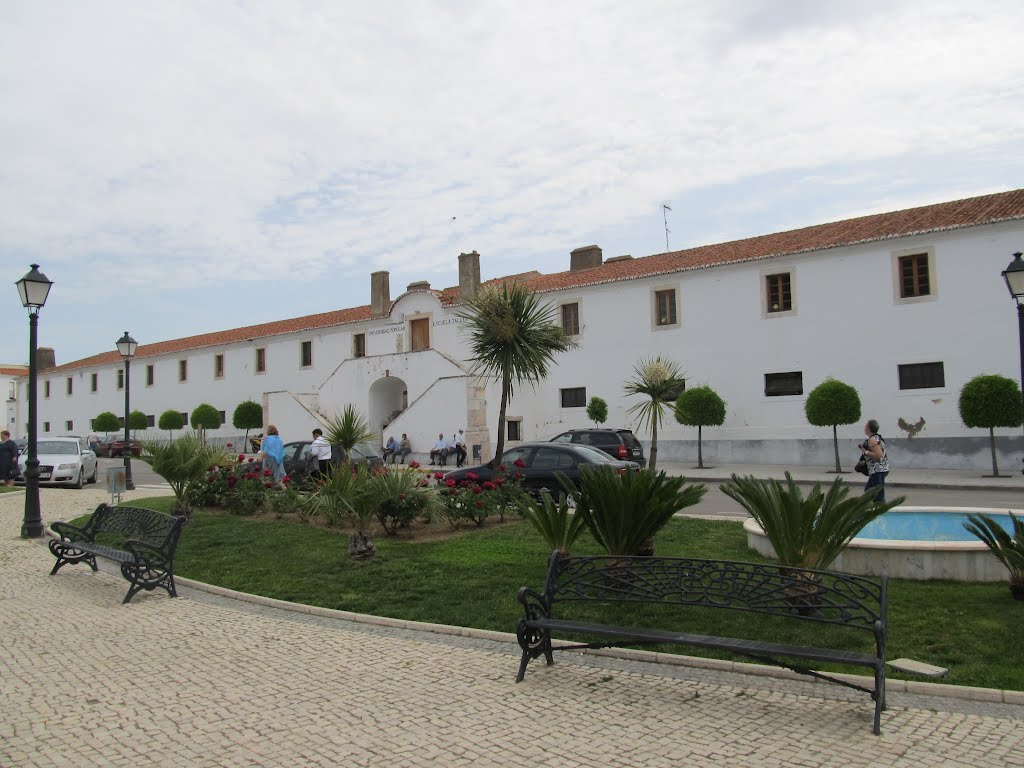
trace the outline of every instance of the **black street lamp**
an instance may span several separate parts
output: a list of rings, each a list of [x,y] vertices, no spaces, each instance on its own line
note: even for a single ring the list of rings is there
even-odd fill
[[[125,368],[124,379],[125,400],[124,421],[125,434],[123,455],[125,471],[125,490],[135,490],[132,476],[131,463],[132,446],[129,432],[130,408],[130,362],[136,351],[138,344],[125,330],[124,334],[116,343],[117,349],[124,361]]]
[[[38,313],[45,304],[50,289],[53,283],[38,270],[38,265],[32,263],[30,272],[16,283],[23,306],[28,309],[30,330],[29,345],[28,420],[28,437],[26,467],[24,472],[26,492],[23,523],[21,530],[21,538],[39,538],[44,534],[40,508],[39,489],[39,462],[37,454],[37,334]]]
[[[1024,390],[1024,305],[1020,302],[1024,296],[1024,262],[1021,251],[1013,254],[1014,258],[1002,273],[1004,279],[1010,293],[1017,305],[1020,354],[1021,376],[1021,385]],[[1024,409],[1024,398],[1022,398],[1022,409]],[[1022,410],[1022,418],[1024,418],[1024,410]]]

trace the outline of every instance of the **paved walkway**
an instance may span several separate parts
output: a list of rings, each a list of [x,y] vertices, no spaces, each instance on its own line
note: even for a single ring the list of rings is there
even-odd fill
[[[891,690],[880,737],[870,735],[872,706],[866,695],[816,683],[619,658],[562,655],[553,667],[532,664],[524,684],[514,684],[518,648],[500,633],[443,634],[395,622],[390,626],[335,618],[329,611],[286,611],[183,588],[180,600],[145,592],[123,607],[124,584],[120,577],[69,566],[50,578],[52,558],[41,542],[18,539],[24,495],[0,494],[0,763],[4,766],[418,766],[969,766],[1024,766],[1024,703],[974,701]],[[86,511],[105,497],[101,491],[42,490],[44,518],[50,522]]]

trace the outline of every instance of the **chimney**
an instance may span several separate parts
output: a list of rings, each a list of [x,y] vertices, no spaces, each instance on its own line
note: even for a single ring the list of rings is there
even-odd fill
[[[390,304],[389,271],[378,271],[371,274],[371,317],[377,318],[385,316],[390,311]]]
[[[481,284],[480,275],[479,253],[475,251],[468,253],[460,253],[459,258],[459,286],[460,300],[465,301],[475,296]]]
[[[591,269],[602,266],[603,262],[601,248],[596,245],[591,245],[572,250],[570,256],[570,271],[579,271]]]
[[[630,261],[634,259],[631,255],[620,255],[622,256],[611,257],[605,260],[604,264],[610,264],[625,261]]]
[[[430,285],[429,281],[414,281],[416,282],[409,283],[407,287],[407,291],[430,291]]]
[[[36,356],[37,370],[42,371],[54,368],[56,367],[55,352],[54,348],[44,347],[39,347],[36,351]]]

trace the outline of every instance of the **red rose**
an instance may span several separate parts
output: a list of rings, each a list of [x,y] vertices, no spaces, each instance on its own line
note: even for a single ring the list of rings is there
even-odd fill
[[[270,477],[272,473],[269,469],[264,469],[263,472],[263,476],[268,477]]]
[[[454,488],[457,484],[456,480],[452,479],[448,479],[445,484],[449,488]]]
[[[271,489],[272,487],[273,489],[273,483],[271,482],[265,482],[264,484],[265,488]]]
[[[287,475],[282,478],[282,482],[285,483],[290,483],[292,479],[289,475]]]
[[[496,486],[493,482],[488,481],[483,484],[483,489],[486,490],[490,491],[491,490],[495,490]]]
[[[443,479],[444,477],[444,473],[439,471],[434,474],[435,479]]]
[[[476,475],[478,474],[472,472],[468,472],[464,477],[468,480],[474,481],[479,479],[479,475]]]
[[[514,462],[514,466],[518,468],[524,468],[525,466],[525,462],[521,459],[516,459]]]
[[[243,454],[239,454],[237,457],[237,461],[239,462],[243,462],[245,460],[245,456]]]
[[[476,485],[472,486],[472,491],[474,494],[478,494],[482,492],[482,490],[479,485]]]
[[[229,449],[233,447],[233,443],[228,443],[227,442],[226,447],[229,448]]]
[[[421,465],[416,460],[410,462],[409,467],[415,469],[420,467]]]
[[[251,463],[255,461],[254,457],[250,457],[249,459],[248,457],[248,462]]]

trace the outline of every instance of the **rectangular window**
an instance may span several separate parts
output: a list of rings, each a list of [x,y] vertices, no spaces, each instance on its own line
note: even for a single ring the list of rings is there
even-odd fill
[[[521,421],[517,420],[506,420],[507,430],[507,441],[522,441],[521,432]]]
[[[44,383],[44,398],[50,398],[50,380],[45,380]]]
[[[155,364],[148,364],[146,367],[146,386],[153,386],[155,381]]]
[[[765,383],[765,396],[770,397],[776,396],[799,395],[803,395],[802,372],[798,371],[796,372],[774,373],[764,375]]]
[[[430,329],[430,318],[419,318],[410,321],[411,345],[411,351],[418,351],[430,348],[429,327]]]
[[[98,373],[91,373],[90,378],[90,392],[98,392]]]
[[[909,298],[930,295],[931,291],[930,286],[928,258],[928,253],[919,253],[900,257],[898,261],[900,278],[900,298]]]
[[[155,427],[156,425],[155,415],[147,415],[147,426],[151,428]]]
[[[116,390],[124,390],[124,369],[118,369],[116,373]]]
[[[186,382],[187,380],[188,370],[187,359],[182,359],[184,360],[179,360],[178,366],[179,370],[179,382]]]
[[[366,357],[366,338],[365,334],[361,333],[353,335],[353,343],[352,356],[356,358]]]
[[[123,431],[125,424],[125,420],[123,416],[119,416],[118,418],[119,424],[119,431]]]
[[[576,388],[565,388],[560,390],[561,400],[561,407],[565,408],[586,407],[586,387],[578,387]]]
[[[655,291],[656,311],[656,325],[661,326],[677,325],[676,291],[674,289]]]
[[[566,335],[573,336],[579,335],[580,331],[579,318],[579,303],[570,303],[561,305],[561,318],[563,331]]]
[[[266,373],[266,348],[257,348],[255,351],[256,358],[255,363],[255,367],[256,373]]]
[[[65,423],[65,430],[68,431],[73,431],[74,429],[73,421],[68,419]]]
[[[767,312],[785,312],[792,311],[791,278],[789,273],[766,275],[766,296],[767,302],[766,306]]]
[[[226,412],[224,411],[218,411],[219,416],[221,425],[226,423]]]
[[[44,425],[44,429],[43,431],[47,433],[50,432],[50,422],[46,421],[45,421],[43,427]]]
[[[214,358],[214,376],[219,379],[224,377],[224,354],[217,354]]]
[[[928,363],[898,365],[899,388],[903,390],[933,388],[941,388],[945,386],[944,375],[944,364],[940,362],[932,362]]]
[[[66,394],[70,397],[73,393],[73,377],[67,377],[66,382]]]
[[[300,348],[300,367],[312,367],[312,341],[302,341]]]
[[[183,425],[189,425],[189,414],[184,412],[183,411],[180,415],[182,420]]]

